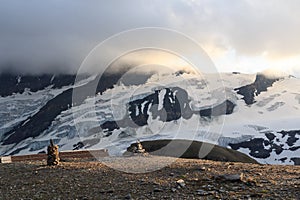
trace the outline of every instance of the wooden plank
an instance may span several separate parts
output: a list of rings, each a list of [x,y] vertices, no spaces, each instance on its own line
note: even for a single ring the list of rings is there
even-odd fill
[[[12,162],[30,161],[33,160],[38,161],[45,160],[47,159],[47,155],[45,154],[34,154],[30,155],[24,155],[16,156],[12,156]]]
[[[105,157],[109,156],[108,152],[106,149],[103,149],[99,150],[85,150],[67,151],[61,151],[59,154],[59,155],[62,160],[64,159],[79,158],[96,158]],[[47,154],[30,154],[32,155],[27,155],[11,156],[11,160],[12,162],[31,161],[39,161],[46,160],[47,158]]]
[[[61,159],[72,158],[94,158],[105,157],[109,156],[107,150],[103,149],[105,150],[86,150],[68,151],[64,151],[60,152],[60,157]]]

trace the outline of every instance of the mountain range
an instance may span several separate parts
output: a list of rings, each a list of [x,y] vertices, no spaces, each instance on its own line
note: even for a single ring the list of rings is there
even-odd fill
[[[183,71],[166,74],[160,73],[137,74],[132,76],[135,81],[124,81],[124,71],[116,73],[105,73],[101,76],[52,75],[26,75],[4,74],[0,75],[0,155],[13,155],[45,152],[50,138],[59,145],[61,150],[108,148],[110,155],[121,155],[127,148],[132,143],[139,139],[143,141],[162,139],[186,139],[207,142],[239,151],[248,155],[261,163],[300,165],[300,80],[292,76],[286,76],[276,77],[261,73],[255,74],[229,73],[197,75]]]

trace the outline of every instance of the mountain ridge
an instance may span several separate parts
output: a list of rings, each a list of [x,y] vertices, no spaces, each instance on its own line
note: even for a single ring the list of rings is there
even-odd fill
[[[210,91],[206,90],[208,84],[220,82],[212,75],[207,75],[205,81],[190,74],[183,73],[179,74],[162,75],[157,79],[164,87],[148,87],[147,79],[143,78],[143,82],[136,84],[122,85],[120,79],[124,73],[118,74],[108,74],[100,79],[94,97],[88,96],[91,86],[97,78],[79,86],[82,95],[78,102],[72,101],[72,86],[66,86],[60,89],[48,88],[35,92],[25,92],[0,98],[0,106],[9,101],[12,107],[21,108],[27,100],[40,94],[39,100],[45,94],[58,90],[51,99],[44,99],[44,104],[39,103],[40,107],[36,107],[36,111],[28,117],[19,119],[13,123],[3,115],[3,120],[0,124],[0,143],[2,147],[0,154],[18,154],[42,152],[50,136],[59,144],[62,149],[87,148],[98,148],[110,144],[113,151],[126,148],[121,143],[131,143],[136,136],[144,140],[151,139],[169,139],[178,127],[178,122],[183,125],[182,131],[187,130],[187,135],[182,137],[189,137],[189,130],[196,128],[195,124],[200,123],[200,130],[192,134],[207,141],[211,139],[225,147],[234,148],[255,158],[262,162],[267,162],[287,164],[297,163],[298,156],[289,156],[299,151],[299,128],[294,122],[297,118],[298,92],[299,80],[291,77],[277,78],[269,78],[258,74],[253,81],[252,76],[239,73],[222,74],[223,87],[210,87]],[[228,121],[219,137],[212,132],[207,132],[209,126],[220,125],[224,117]],[[259,149],[261,153],[255,154],[247,147],[254,141],[259,141]],[[280,127],[289,113],[296,117],[287,124],[289,128]],[[274,112],[280,123],[269,124],[259,119],[271,118],[270,123],[274,121]],[[292,131],[296,131],[292,138],[279,132],[281,131]],[[92,110],[92,102],[96,102],[95,115]],[[258,118],[252,123],[250,117]],[[273,141],[267,138],[275,135]],[[161,129],[162,134],[155,132]],[[11,122],[10,127],[6,121]],[[152,75],[147,75],[149,80]],[[281,111],[284,107],[286,112]],[[293,88],[288,86],[294,84]]]

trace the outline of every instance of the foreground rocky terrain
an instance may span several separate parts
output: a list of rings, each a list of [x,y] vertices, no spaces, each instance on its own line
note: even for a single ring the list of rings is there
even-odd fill
[[[46,161],[38,161],[4,164],[0,164],[0,199],[299,199],[300,195],[300,166],[294,166],[264,165],[226,162],[219,162],[195,159],[178,159],[171,164],[158,170],[146,173],[137,173],[143,171],[147,162],[147,167],[170,162],[171,158],[167,157],[149,156],[135,156],[133,157],[116,157],[106,158],[105,163],[114,168],[110,168],[98,161],[78,160],[67,160],[56,166],[50,167],[46,165]],[[117,170],[119,167],[135,173],[127,173]]]

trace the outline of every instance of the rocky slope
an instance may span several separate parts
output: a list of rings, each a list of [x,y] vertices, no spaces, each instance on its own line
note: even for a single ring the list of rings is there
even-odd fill
[[[40,90],[44,90],[45,88],[50,87],[54,89],[61,88],[64,86],[70,85],[74,84],[76,75],[55,75],[51,74],[37,75],[18,75],[7,73],[3,73],[1,74],[0,75],[0,96],[4,97],[9,96],[15,93],[20,93],[20,94],[24,93],[25,90],[32,92],[36,92]]]

